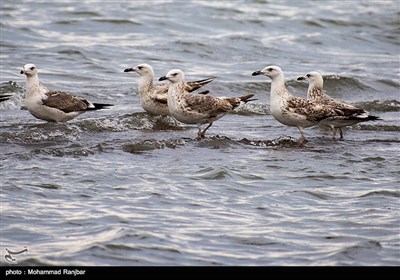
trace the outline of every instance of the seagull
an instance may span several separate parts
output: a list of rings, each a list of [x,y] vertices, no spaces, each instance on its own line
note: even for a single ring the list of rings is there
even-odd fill
[[[26,105],[29,111],[34,117],[50,122],[63,122],[68,121],[87,111],[102,109],[107,108],[114,105],[108,104],[92,103],[81,97],[78,97],[62,91],[52,91],[48,89],[39,82],[37,67],[33,64],[26,64],[20,72],[20,74],[24,74],[27,76],[26,87]]]
[[[312,100],[321,104],[327,105],[336,109],[341,110],[346,112],[346,116],[339,116],[328,118],[324,120],[319,123],[320,126],[325,126],[330,127],[333,131],[333,139],[335,139],[337,130],[338,129],[340,133],[340,140],[344,139],[343,138],[343,134],[342,127],[349,126],[356,124],[360,122],[369,121],[380,120],[380,118],[375,116],[370,115],[367,111],[349,104],[341,100],[335,99],[331,97],[323,92],[323,79],[321,74],[315,71],[312,71],[303,76],[298,77],[297,80],[304,80],[308,81],[309,85],[307,93],[307,99]]]
[[[205,138],[205,132],[212,126],[213,122],[219,119],[227,113],[233,110],[242,104],[251,101],[254,94],[251,94],[236,98],[220,97],[215,97],[207,95],[195,95],[187,92],[184,72],[179,69],[173,69],[168,72],[166,76],[159,78],[160,81],[164,80],[168,80],[171,82],[168,90],[168,107],[170,114],[180,122],[188,124],[197,124],[198,128],[198,132],[197,139]],[[200,129],[203,124],[209,124],[204,130]]]
[[[140,102],[143,109],[147,112],[154,115],[170,115],[168,108],[167,101],[167,95],[169,86],[168,82],[155,85],[153,82],[154,76],[154,71],[152,67],[148,64],[140,64],[134,67],[125,69],[124,72],[135,72],[140,75],[139,86]],[[195,81],[185,83],[185,89],[188,93],[196,90],[212,81],[216,77],[212,77],[206,79]],[[198,94],[206,94],[210,91],[203,91]]]
[[[280,67],[273,65],[272,66],[268,66],[261,70],[253,72],[251,76],[263,75],[271,78],[270,108],[272,116],[281,123],[289,126],[293,126],[297,127],[300,133],[300,137],[298,140],[298,144],[303,145],[305,141],[304,133],[303,132],[304,128],[310,127],[316,125],[321,121],[332,116],[344,115],[344,113],[329,106],[321,104],[311,100],[307,100],[293,95],[288,91],[285,85],[284,75]]]

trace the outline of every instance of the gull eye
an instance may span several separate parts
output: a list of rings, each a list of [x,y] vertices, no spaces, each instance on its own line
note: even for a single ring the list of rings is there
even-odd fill
[[[311,77],[311,74],[309,74],[305,75],[309,78]]]
[[[138,69],[141,70],[143,69],[143,66],[138,66]]]
[[[178,75],[178,73],[174,73],[171,75],[176,76]]]
[[[31,68],[29,69],[33,71],[35,68],[36,67],[29,67]]]
[[[275,69],[271,68],[266,69],[270,72],[271,72]]]

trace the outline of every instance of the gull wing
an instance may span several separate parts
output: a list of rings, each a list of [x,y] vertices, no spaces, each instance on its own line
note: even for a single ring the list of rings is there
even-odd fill
[[[187,109],[195,112],[201,114],[207,115],[210,117],[216,117],[217,115],[231,111],[233,107],[228,100],[226,100],[206,95],[186,95],[185,102],[186,100]]]
[[[42,102],[45,106],[52,107],[67,113],[79,111],[86,111],[91,104],[85,99],[60,91],[50,91],[46,93],[48,99],[43,99]]]
[[[305,116],[309,121],[317,122],[329,117],[336,116],[343,116],[344,112],[336,109],[332,107],[315,102],[311,100],[307,100],[296,96],[293,96],[287,100],[287,105],[286,110],[297,114]]]

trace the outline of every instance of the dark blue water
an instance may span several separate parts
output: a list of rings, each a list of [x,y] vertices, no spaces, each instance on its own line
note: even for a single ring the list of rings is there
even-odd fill
[[[0,92],[14,95],[9,101],[0,103],[1,195],[1,264],[8,264],[4,257],[6,248],[16,251],[28,247],[28,254],[16,256],[17,264],[32,265],[379,265],[399,266],[400,252],[399,186],[400,180],[400,100],[399,96],[400,54],[400,9],[398,1],[275,1],[114,1],[106,2],[82,1],[1,1],[1,79]],[[147,115],[140,106],[137,89],[138,77],[122,70],[140,63],[149,63],[154,67],[157,79],[173,68],[184,69],[188,81],[217,75],[217,80],[206,86],[214,96],[238,96],[255,92],[257,100],[214,123],[204,141],[194,140],[198,129],[194,126],[175,127],[169,119]],[[307,145],[296,147],[297,129],[280,125],[269,113],[270,82],[267,78],[252,77],[250,73],[274,63],[283,69],[289,90],[299,96],[306,96],[307,85],[296,81],[297,77],[311,71],[323,73],[327,94],[364,108],[384,120],[359,124],[344,130],[344,141],[331,140],[331,131],[318,128],[306,129]],[[18,72],[26,62],[37,64],[41,82],[49,88],[67,91],[94,101],[115,104],[113,109],[87,113],[67,123],[46,123],[36,119],[23,109],[25,77]]]

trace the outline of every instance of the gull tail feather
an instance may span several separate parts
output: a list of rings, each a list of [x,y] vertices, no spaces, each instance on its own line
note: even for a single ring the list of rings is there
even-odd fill
[[[357,120],[361,122],[367,121],[371,121],[382,120],[380,117],[374,116],[373,115],[369,115],[366,117],[359,116],[355,115],[356,116],[352,116],[348,119],[352,119]]]

